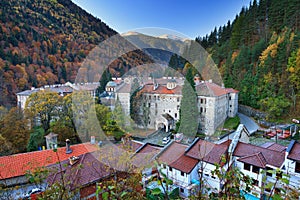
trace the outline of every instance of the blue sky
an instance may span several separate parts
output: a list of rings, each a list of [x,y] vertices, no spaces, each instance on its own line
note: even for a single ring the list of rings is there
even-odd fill
[[[203,36],[211,32],[215,28],[213,27],[226,24],[228,20],[233,21],[235,17],[240,11],[243,6],[249,6],[250,0],[159,0],[90,0],[71,0],[75,3],[88,12],[99,18],[113,29],[120,33],[131,31],[138,28],[151,27],[155,27],[171,29],[177,31],[190,38],[194,38],[197,36]]]

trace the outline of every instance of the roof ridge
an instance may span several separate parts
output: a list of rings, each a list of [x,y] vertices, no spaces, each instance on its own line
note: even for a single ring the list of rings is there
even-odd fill
[[[267,162],[262,152],[259,152],[258,151],[257,156],[260,162],[263,166],[265,166]],[[261,156],[260,157],[260,155],[261,155]],[[263,160],[262,161],[262,159],[263,159]],[[264,161],[264,162],[263,163],[263,161]]]

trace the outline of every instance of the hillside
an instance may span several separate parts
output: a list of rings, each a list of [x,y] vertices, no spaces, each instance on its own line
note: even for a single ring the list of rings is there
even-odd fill
[[[281,118],[294,117],[300,117],[300,49],[300,0],[274,0],[270,1],[266,0],[261,0],[258,2],[254,0],[247,8],[243,8],[232,23],[230,21],[225,25],[215,29],[209,34],[203,37],[197,37],[196,40],[211,54],[221,73],[226,87],[232,87],[240,90],[240,103],[268,112],[269,119],[277,120]]]
[[[0,104],[8,107],[16,105],[16,93],[23,90],[48,84],[61,83],[68,81],[74,81],[80,64],[89,52],[98,44],[105,39],[117,33],[99,19],[94,17],[76,5],[70,0],[6,0],[0,2]],[[147,62],[150,58],[138,52],[130,52],[110,64],[110,71],[114,76],[118,76],[125,72],[132,66]]]

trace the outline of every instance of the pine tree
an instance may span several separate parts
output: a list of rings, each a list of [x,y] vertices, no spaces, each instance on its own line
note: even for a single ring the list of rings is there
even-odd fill
[[[197,96],[195,91],[193,87],[190,83],[186,77],[182,90],[182,99],[180,105],[180,124],[176,126],[178,126],[178,132],[182,133],[187,136],[195,136],[197,132],[198,128],[198,124],[199,114],[197,107]]]

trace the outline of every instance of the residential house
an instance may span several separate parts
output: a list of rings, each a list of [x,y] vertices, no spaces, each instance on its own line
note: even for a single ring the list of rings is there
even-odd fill
[[[285,160],[283,170],[286,173],[290,175],[290,185],[295,188],[298,189],[299,189],[300,181],[300,143],[294,140],[292,140],[286,150],[285,155]]]
[[[165,174],[167,178],[172,180],[174,186],[179,188],[179,194],[184,197],[190,196],[195,190],[197,186],[197,181],[199,178],[198,174],[198,170],[197,163],[198,165],[198,160],[191,157],[185,155],[185,150],[189,147],[186,145],[175,142],[172,142],[164,148],[157,156],[160,171]]]

